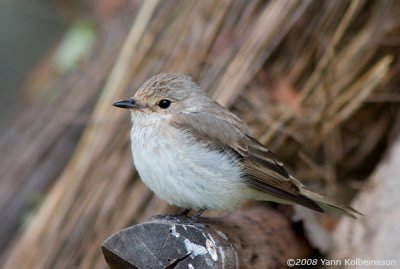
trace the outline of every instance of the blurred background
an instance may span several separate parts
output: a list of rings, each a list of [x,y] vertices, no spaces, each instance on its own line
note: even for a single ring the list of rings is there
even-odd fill
[[[316,215],[316,223],[331,236],[335,237],[334,243],[326,248],[315,243],[315,249],[325,255],[396,259],[400,265],[400,231],[392,227],[400,216],[400,200],[394,190],[400,190],[398,176],[400,164],[399,143],[400,2],[395,0],[370,1],[254,0],[157,1],[99,0],[52,1],[46,0],[2,1],[0,5],[0,159],[0,266],[4,268],[107,268],[99,246],[111,234],[125,227],[147,220],[151,215],[176,211],[156,198],[139,180],[133,166],[129,141],[130,120],[127,113],[111,106],[114,101],[133,95],[136,89],[148,78],[160,72],[178,72],[188,74],[217,101],[237,114],[248,123],[253,135],[277,153],[295,175],[312,188],[347,203],[354,199],[353,206],[365,214],[364,220],[355,224],[333,215]],[[355,231],[361,231],[351,243],[348,236]],[[382,244],[388,244],[390,251],[382,252]]]

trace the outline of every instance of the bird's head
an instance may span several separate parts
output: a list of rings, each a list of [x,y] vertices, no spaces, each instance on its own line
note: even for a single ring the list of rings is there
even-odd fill
[[[121,108],[129,109],[132,113],[132,117],[136,117],[145,114],[163,118],[166,116],[181,113],[187,113],[201,110],[201,106],[208,101],[208,98],[202,90],[194,83],[190,77],[185,75],[172,73],[163,73],[152,77],[143,84],[133,97],[116,102],[112,105]]]

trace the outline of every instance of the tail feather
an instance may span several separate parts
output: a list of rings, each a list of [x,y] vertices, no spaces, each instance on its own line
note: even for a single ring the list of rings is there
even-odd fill
[[[319,206],[325,210],[329,210],[333,209],[333,210],[354,218],[358,218],[363,216],[361,213],[350,207],[339,203],[330,198],[317,193],[310,190],[303,186],[300,190],[301,195],[313,201],[319,205]]]

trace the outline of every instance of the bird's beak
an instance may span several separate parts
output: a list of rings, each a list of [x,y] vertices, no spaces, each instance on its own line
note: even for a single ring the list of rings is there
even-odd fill
[[[113,103],[113,106],[120,107],[118,108],[131,109],[139,109],[144,107],[144,106],[136,101],[137,100],[131,99],[126,99],[128,100],[123,100]]]

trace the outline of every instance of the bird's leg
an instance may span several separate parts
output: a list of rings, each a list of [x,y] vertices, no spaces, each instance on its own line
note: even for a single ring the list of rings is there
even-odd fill
[[[197,222],[202,214],[208,209],[204,208],[199,210],[193,215],[194,216],[188,217],[187,214],[192,210],[188,209],[185,209],[178,213],[179,214],[160,216],[162,215],[155,216],[151,219],[165,219],[180,223],[191,225]]]
[[[190,213],[191,209],[188,209],[186,208],[181,211],[177,213],[179,214],[176,215],[182,216],[186,216]]]
[[[153,219],[166,219],[175,221],[182,222],[182,219],[184,219],[184,221],[190,220],[190,219],[187,215],[190,213],[191,209],[188,209],[186,208],[182,210],[175,214],[167,215],[161,215],[153,216]]]
[[[192,219],[188,217],[189,212],[190,214],[191,209],[189,209],[185,208],[176,214],[168,216],[173,220],[179,222],[186,222],[191,220]]]
[[[200,217],[207,209],[208,208],[204,208],[199,210],[190,218],[190,223],[194,223],[198,221]]]

